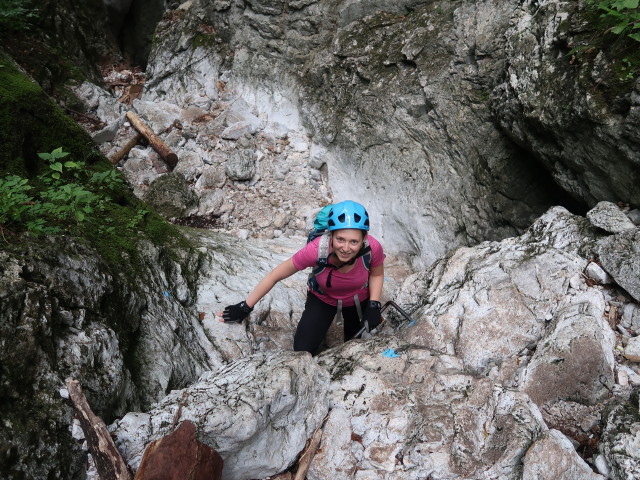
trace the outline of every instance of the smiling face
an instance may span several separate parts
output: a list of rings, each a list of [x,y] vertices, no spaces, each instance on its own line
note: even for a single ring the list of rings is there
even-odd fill
[[[332,232],[332,249],[339,261],[344,263],[349,261],[356,256],[363,244],[365,233],[363,230],[355,229],[340,229]]]

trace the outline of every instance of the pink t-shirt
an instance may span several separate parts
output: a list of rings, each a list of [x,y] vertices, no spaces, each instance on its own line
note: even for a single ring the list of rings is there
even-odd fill
[[[343,306],[349,306],[354,305],[354,294],[362,301],[369,297],[368,281],[369,273],[364,264],[364,258],[358,257],[353,267],[348,273],[343,273],[332,268],[326,268],[315,277],[323,293],[313,292],[317,297],[326,303],[334,306],[338,304],[338,300],[342,300]],[[320,237],[318,237],[292,256],[294,266],[299,270],[316,266]],[[366,235],[371,249],[371,268],[381,265],[384,260],[384,253],[381,245],[373,236]],[[331,288],[327,288],[326,283],[331,269]],[[335,264],[334,257],[329,257],[329,263]],[[332,251],[330,242],[329,252]]]

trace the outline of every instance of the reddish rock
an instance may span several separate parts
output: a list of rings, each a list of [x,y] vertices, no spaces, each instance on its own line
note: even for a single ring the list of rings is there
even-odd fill
[[[188,420],[181,423],[179,427],[171,434],[154,441],[146,449],[141,463],[134,480],[220,480],[224,462],[216,450],[198,441],[195,436],[196,429],[194,424]]]

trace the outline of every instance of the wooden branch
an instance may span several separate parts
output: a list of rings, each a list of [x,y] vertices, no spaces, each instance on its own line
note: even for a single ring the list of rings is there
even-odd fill
[[[321,439],[323,431],[321,425],[315,432],[310,441],[308,446],[302,454],[298,463],[298,468],[294,480],[304,480],[309,469],[312,460],[320,444]]]
[[[70,113],[84,118],[98,125],[104,125],[103,121],[97,118],[87,114],[80,112],[79,112],[68,107],[63,105],[61,105],[62,108]]]
[[[95,463],[98,474],[101,480],[131,480],[132,476],[120,454],[103,420],[93,413],[78,381],[69,379],[66,384],[69,395],[80,422],[86,440]]]
[[[178,161],[178,157],[134,112],[130,111],[126,115],[127,119],[131,122],[135,129],[147,139],[152,147],[166,163],[171,171],[175,167]]]
[[[140,133],[136,133],[136,135],[129,140],[123,147],[110,158],[111,165],[117,165],[129,152],[142,138],[142,136]]]

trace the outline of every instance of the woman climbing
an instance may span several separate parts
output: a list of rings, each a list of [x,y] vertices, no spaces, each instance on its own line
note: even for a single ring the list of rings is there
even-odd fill
[[[262,298],[280,281],[305,268],[314,267],[309,280],[309,289],[304,309],[294,337],[294,350],[315,353],[323,340],[337,312],[341,310],[344,320],[344,341],[353,338],[363,326],[370,332],[381,323],[381,297],[384,274],[384,254],[380,243],[367,233],[369,229],[369,215],[361,204],[351,201],[344,201],[331,207],[328,217],[328,233],[316,238],[265,276],[252,291],[245,301],[226,307],[224,311],[217,314],[223,322],[240,322],[249,315],[258,301]]]

